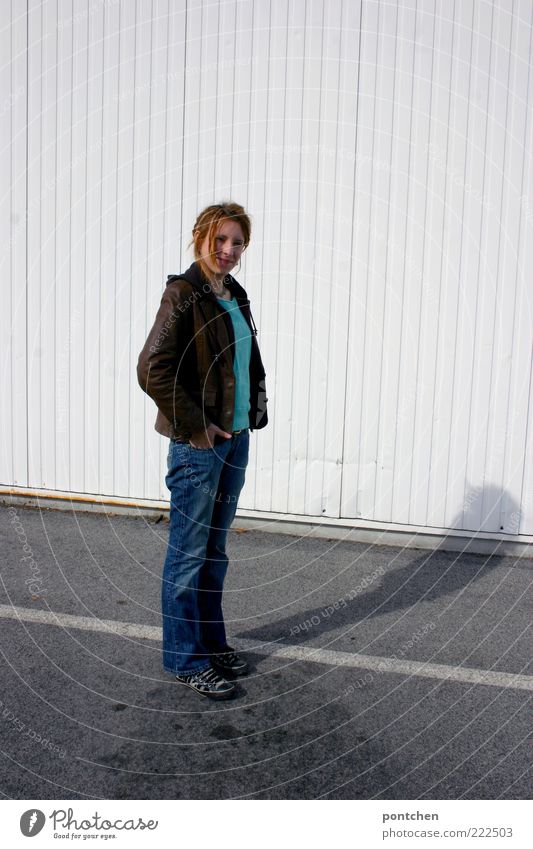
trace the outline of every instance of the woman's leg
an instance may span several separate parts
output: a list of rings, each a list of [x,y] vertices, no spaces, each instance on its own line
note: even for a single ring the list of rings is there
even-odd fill
[[[215,499],[224,458],[216,449],[208,450],[194,449],[187,443],[170,442],[168,458],[168,471],[166,482],[171,494],[169,541],[162,582],[163,650],[163,665],[166,670],[181,674],[202,670],[210,665],[208,652],[202,641],[201,613],[199,604],[200,586],[200,573],[205,561]]]
[[[218,484],[207,544],[206,558],[200,572],[199,595],[202,643],[211,654],[225,650],[227,643],[222,608],[222,592],[228,564],[226,549],[227,534],[235,516],[239,496],[244,484],[249,448],[249,434],[247,430],[232,439],[222,467]]]

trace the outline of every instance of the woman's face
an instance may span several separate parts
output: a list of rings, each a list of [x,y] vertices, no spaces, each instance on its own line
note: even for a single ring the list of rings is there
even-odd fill
[[[201,257],[210,270],[217,276],[228,274],[238,262],[245,246],[242,228],[238,222],[229,219],[220,222],[214,241],[214,252],[210,253],[208,236],[201,245]]]

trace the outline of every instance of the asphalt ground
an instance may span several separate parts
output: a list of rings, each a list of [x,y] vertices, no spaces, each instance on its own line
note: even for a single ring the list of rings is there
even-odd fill
[[[169,531],[166,519],[3,506],[0,616],[2,687],[0,702],[1,794],[9,799],[531,799],[531,654],[531,559],[417,550],[240,529],[238,518],[228,540],[231,563],[226,583],[224,611],[230,643],[246,652],[251,668],[233,700],[218,703],[199,697],[161,669],[159,584]]]

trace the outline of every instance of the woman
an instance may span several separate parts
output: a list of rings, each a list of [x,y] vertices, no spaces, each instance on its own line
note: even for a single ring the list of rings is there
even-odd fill
[[[230,274],[250,241],[250,219],[240,205],[230,202],[207,207],[200,213],[193,228],[194,262],[182,275],[169,275],[156,320],[139,358],[137,372],[140,385],[157,404],[156,431],[170,438],[166,483],[171,493],[169,545],[162,580],[163,666],[185,684],[204,696],[219,699],[231,698],[235,689],[233,678],[247,673],[247,664],[227,643],[221,604],[224,579],[227,570],[226,537],[235,513],[248,459],[249,430],[263,428],[267,422],[264,370],[246,292]]]

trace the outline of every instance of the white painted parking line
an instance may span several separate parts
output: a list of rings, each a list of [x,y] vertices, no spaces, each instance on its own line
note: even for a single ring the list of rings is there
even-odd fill
[[[533,676],[488,670],[414,661],[329,650],[311,647],[289,646],[277,643],[267,644],[247,638],[238,644],[244,649],[275,658],[368,670],[375,672],[429,678],[452,682],[476,684],[529,691],[533,691]],[[0,605],[0,618],[109,634],[123,637],[161,641],[162,635],[160,627],[129,623],[121,621],[100,619],[46,611]]]
[[[79,616],[49,611],[37,610],[6,605],[0,605],[0,618],[13,619],[29,622],[97,632],[110,633],[130,638],[139,638],[160,641],[162,637],[162,631],[160,627],[132,624],[121,621],[100,619],[96,618]]]
[[[469,683],[533,691],[533,676],[433,663],[418,661],[412,661],[354,653],[302,647],[289,647],[279,648],[268,654],[276,657],[362,669],[378,672],[414,676],[464,683]]]

